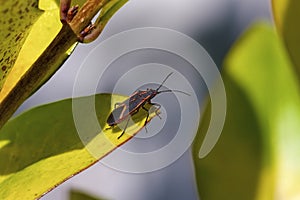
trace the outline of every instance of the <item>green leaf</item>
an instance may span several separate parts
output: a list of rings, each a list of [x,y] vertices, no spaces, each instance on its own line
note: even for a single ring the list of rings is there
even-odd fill
[[[34,108],[9,121],[0,131],[0,199],[29,199],[33,199],[41,196],[69,178],[90,166],[122,144],[126,142],[144,126],[144,121],[146,116],[146,112],[142,110],[132,117],[136,124],[128,127],[125,134],[119,139],[116,138],[123,132],[118,127],[107,129],[106,119],[113,108],[115,103],[123,101],[127,97],[105,94],[101,94],[94,97],[84,97],[73,99],[77,103],[84,105],[91,99],[95,98],[95,110],[98,121],[102,131],[96,126],[87,126],[90,119],[93,120],[94,113],[83,106],[79,108],[81,112],[86,113],[82,115],[86,123],[80,122],[86,129],[86,135],[89,136],[86,146],[81,140],[75,125],[79,125],[74,123],[72,109],[72,99],[65,100]],[[150,118],[154,117],[154,113],[152,113]]]
[[[71,52],[73,48],[68,51],[64,51],[61,55],[45,74],[42,78],[42,81],[33,80],[34,78],[29,74],[29,79],[31,79],[35,82],[31,89],[27,91],[24,86],[24,85],[18,88],[21,78],[25,77],[31,70],[33,65],[46,49],[58,34],[62,26],[59,17],[59,8],[57,4],[54,0],[43,0],[39,1],[35,0],[28,1],[13,0],[11,1],[4,1],[1,3],[1,7],[5,12],[0,12],[0,17],[3,21],[2,24],[8,24],[10,20],[10,15],[14,16],[13,28],[9,28],[1,26],[1,30],[0,34],[8,35],[12,38],[12,42],[7,37],[1,37],[1,46],[6,52],[6,49],[14,49],[7,53],[7,56],[12,59],[9,66],[4,63],[0,64],[5,67],[5,72],[0,75],[0,111],[0,128],[26,98],[30,95],[58,69],[67,58]],[[15,40],[19,35],[22,35],[21,39]],[[45,68],[45,66],[40,66],[40,68]],[[20,15],[21,12],[24,16]],[[21,100],[15,100],[19,98]]]
[[[107,4],[103,5],[101,0],[94,1],[76,0],[71,2],[81,5],[85,3],[69,24],[62,26],[59,17],[59,0],[41,0],[37,9],[37,2],[30,4],[35,9],[30,8],[25,4],[20,6],[27,12],[26,16],[34,16],[24,22],[17,23],[14,27],[16,30],[11,31],[12,28],[7,28],[1,32],[5,37],[1,38],[4,44],[2,46],[4,50],[0,50],[0,56],[2,51],[16,47],[16,50],[8,50],[12,53],[16,52],[15,54],[5,53],[12,59],[18,55],[8,68],[5,64],[3,68],[5,72],[0,73],[0,128],[4,125],[20,105],[37,89],[46,81],[50,78],[53,73],[59,68],[68,57],[74,48],[79,34],[90,22],[94,15],[104,6],[103,20],[100,19],[100,29],[99,35],[107,22],[112,16],[126,1],[124,0],[114,0],[106,2]],[[15,5],[20,5],[19,0],[14,0],[10,1],[3,1],[4,5],[3,10],[0,14],[4,24],[8,24],[10,20],[5,14],[13,12],[12,16],[19,16],[19,11]],[[20,43],[14,43],[6,40],[7,33],[9,36],[13,42],[17,42],[16,37],[19,41],[19,34],[25,31],[27,38],[20,37]],[[26,24],[25,28],[19,30],[20,24]],[[3,59],[1,62],[5,62],[7,59]]]
[[[0,0],[1,7],[0,10],[0,65],[1,68],[0,73],[0,91],[10,71],[14,65],[16,61],[18,55],[33,25],[37,20],[43,13],[42,11],[38,9],[38,0],[25,0],[21,1],[17,0],[12,1]]]
[[[129,1],[127,0],[112,0],[104,6],[101,10],[98,20],[102,22],[103,26],[107,25],[106,24],[113,15],[127,2]]]
[[[16,0],[7,1],[1,0],[1,6],[2,12],[0,12],[0,23],[5,25],[1,27],[1,33],[0,31],[1,39],[0,56],[1,60],[0,65],[5,71],[0,71],[0,91],[1,89],[0,97],[3,97],[12,90],[14,86],[22,75],[31,68],[30,67],[50,44],[58,33],[62,26],[59,17],[59,1],[53,0],[28,0],[24,1]],[[45,80],[59,67],[70,54],[72,49],[70,49],[60,61],[57,66],[53,66],[53,69],[49,73],[48,77],[45,77]],[[84,0],[79,0],[75,3],[83,4]],[[1,56],[1,52],[6,55],[3,57]],[[9,63],[4,62],[8,59]]]
[[[70,198],[68,199],[73,200],[100,200],[100,199],[87,194],[77,190],[71,190],[70,193]]]
[[[298,73],[298,77],[300,77],[300,58],[299,54],[300,44],[300,28],[299,24],[300,12],[299,13],[300,7],[300,1],[298,0],[272,0],[273,12],[274,17],[276,26],[280,33],[280,34],[283,38],[291,58],[295,65],[297,73]]]
[[[0,25],[1,23],[0,32],[0,65],[2,70],[0,70],[0,92],[12,69],[14,69],[12,73],[13,74],[7,83],[6,90],[10,90],[20,76],[22,76],[42,53],[55,37],[58,33],[62,26],[59,17],[59,0],[12,0],[8,1],[4,0],[0,0],[1,5],[0,12]],[[72,2],[81,5],[86,1],[84,0],[77,0]],[[59,67],[71,52],[70,50],[61,61]]]
[[[271,26],[264,24],[256,24],[239,39],[230,52],[226,59],[223,74],[227,95],[227,115],[224,128],[218,143],[209,155],[203,159],[198,158],[199,149],[209,122],[210,112],[209,106],[205,113],[196,139],[193,148],[193,152],[200,199],[230,199],[234,200],[245,199],[257,199],[261,200],[270,199],[299,199],[300,191],[299,183],[300,177],[300,133],[300,99],[298,82],[285,50],[276,34]]]

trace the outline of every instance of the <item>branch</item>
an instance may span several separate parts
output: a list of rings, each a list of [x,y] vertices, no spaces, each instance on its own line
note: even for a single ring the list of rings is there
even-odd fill
[[[35,62],[27,72],[22,76],[20,80],[16,85],[14,89],[6,96],[0,104],[0,129],[5,124],[17,109],[48,77],[50,72],[52,75],[59,67],[58,62],[61,62],[66,51],[76,43],[81,31],[87,26],[93,18],[99,11],[109,0],[88,0],[77,13],[69,24],[64,24],[59,33],[47,48]]]

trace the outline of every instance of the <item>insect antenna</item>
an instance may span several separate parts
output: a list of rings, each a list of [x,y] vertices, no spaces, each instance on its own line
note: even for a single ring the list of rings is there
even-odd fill
[[[157,93],[171,92],[176,92],[181,93],[186,95],[191,96],[190,94],[179,90],[162,90],[164,91],[160,91]]]
[[[158,91],[163,85],[166,81],[173,73],[172,71],[171,73],[166,76],[166,77],[162,82],[158,88],[156,89],[157,93],[172,92],[176,92],[184,94],[189,96],[191,95],[187,93],[179,90],[170,90]]]
[[[166,81],[173,73],[172,71],[171,73],[167,75],[167,76],[162,82],[158,88],[155,90],[157,91],[161,88]]]

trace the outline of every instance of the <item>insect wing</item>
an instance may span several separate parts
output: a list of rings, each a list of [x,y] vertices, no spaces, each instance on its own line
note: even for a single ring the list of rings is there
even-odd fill
[[[123,121],[129,113],[128,108],[126,105],[127,104],[123,104],[121,105],[112,111],[107,120],[107,122],[110,126],[115,125]]]
[[[134,93],[129,99],[128,105],[129,109],[129,112],[131,112],[137,109],[137,106],[141,100],[140,99],[139,93]]]
[[[129,109],[130,113],[135,112],[133,111],[138,110],[141,105],[145,104],[147,100],[148,100],[150,95],[149,95],[147,91],[138,91],[140,92],[136,93],[130,97],[129,102]]]
[[[120,105],[114,109],[109,116],[107,120],[108,125],[112,126],[120,123],[126,119],[126,117],[138,111],[141,106],[146,103],[150,96],[149,91],[138,91],[133,94],[127,99],[123,102],[117,105]]]

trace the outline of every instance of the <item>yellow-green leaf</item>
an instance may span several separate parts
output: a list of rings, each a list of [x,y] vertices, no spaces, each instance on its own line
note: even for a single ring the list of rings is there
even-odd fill
[[[30,90],[26,90],[24,85],[22,86],[23,90],[17,89],[17,84],[19,84],[21,79],[32,69],[33,64],[41,55],[53,40],[60,30],[62,26],[59,17],[59,9],[56,1],[52,0],[30,1],[11,0],[13,1],[3,1],[4,6],[1,5],[1,9],[8,10],[7,12],[0,12],[0,18],[7,24],[9,20],[7,13],[11,13],[11,15],[15,16],[15,28],[12,30],[5,28],[0,34],[8,34],[13,35],[10,37],[16,37],[15,35],[21,34],[25,36],[19,40],[15,40],[14,43],[10,42],[9,43],[5,37],[1,37],[1,47],[5,49],[15,48],[15,51],[6,54],[11,58],[15,58],[9,67],[5,67],[6,70],[3,76],[1,76],[0,91],[0,129],[6,121],[25,99],[24,97],[27,97],[54,73],[65,60],[69,56],[69,52],[64,51],[62,55],[54,63],[49,70],[47,70],[46,75],[42,77],[42,81],[33,80],[35,83]],[[14,5],[20,5],[23,11],[22,12],[26,17],[20,16],[20,11],[15,10]],[[24,4],[27,2],[31,2],[30,6],[35,6],[32,8],[26,6],[30,3]],[[24,23],[26,28],[21,29]],[[35,16],[29,18],[26,16],[31,16]],[[25,22],[21,20],[25,18]],[[41,68],[45,68],[43,65]]]
[[[119,139],[116,138],[121,134],[121,130],[117,127],[109,129],[105,121],[113,108],[115,103],[123,101],[126,97],[115,95],[101,94],[95,96],[95,109],[95,113],[85,110],[84,105],[81,109],[85,114],[84,119],[87,120],[91,118],[96,114],[100,127],[102,127],[102,131],[94,126],[85,127],[87,135],[91,136],[85,146],[79,136],[75,124],[72,111],[72,99],[65,100],[34,108],[9,121],[0,131],[0,199],[12,200],[19,199],[33,199],[39,197],[67,179],[90,166],[128,140],[144,126],[144,121],[146,116],[146,112],[142,110],[132,117],[136,124],[128,127],[125,134]],[[75,99],[76,103],[82,103],[82,106],[89,99],[94,97],[83,97]],[[150,118],[154,117],[154,113],[152,113]]]
[[[26,33],[27,39],[21,40],[23,43],[17,45],[17,50],[15,55],[19,55],[9,68],[4,65],[5,73],[0,74],[0,80],[2,76],[2,85],[0,82],[0,88],[2,88],[0,92],[0,129],[20,105],[58,69],[67,58],[73,49],[78,37],[79,33],[90,23],[89,19],[92,19],[97,12],[104,6],[106,12],[103,14],[103,20],[100,19],[101,31],[107,22],[112,16],[126,1],[122,0],[114,1],[107,1],[110,3],[103,5],[101,0],[94,1],[76,0],[71,2],[80,5],[85,3],[75,16],[71,22],[67,25],[62,26],[59,17],[59,0],[40,0],[38,9],[36,4],[31,4],[40,15],[29,22],[32,27],[27,26]],[[1,18],[6,19],[5,14],[14,9],[14,5],[18,5],[19,0],[13,0],[11,1],[5,1],[5,6],[0,14]],[[7,50],[16,45],[9,43],[2,46]],[[13,32],[7,30],[3,30],[4,34],[13,34]],[[17,16],[18,9],[11,15]],[[25,10],[31,13],[25,3]],[[22,32],[23,30],[16,29],[16,32]],[[20,37],[13,35],[13,39]],[[2,38],[1,43],[6,40]],[[4,19],[3,23],[7,23]]]
[[[33,25],[36,21],[43,13],[42,11],[38,9],[38,0],[24,0],[22,1],[18,0],[10,1],[4,0],[0,0],[1,7],[0,8],[0,63],[1,70],[0,71],[0,91],[11,69],[14,65],[18,55]]]
[[[5,90],[10,91],[13,86],[24,73],[24,72],[28,70],[33,63],[41,54],[51,42],[58,33],[62,26],[59,17],[59,0],[12,0],[8,1],[4,0],[0,0],[1,5],[0,18],[1,27],[0,28],[0,65],[2,70],[0,72],[0,92],[9,75],[11,75],[9,80],[7,81]],[[86,1],[84,0],[74,0],[73,3],[81,5]],[[70,52],[66,52],[65,58],[61,60],[61,64],[67,57]],[[5,92],[1,92],[1,96],[6,94]],[[12,74],[9,73],[13,69]]]
[[[283,38],[287,48],[292,60],[294,62],[299,77],[300,75],[300,58],[299,54],[300,44],[300,28],[299,24],[300,12],[299,13],[300,7],[300,1],[298,0],[272,0],[273,12],[273,13],[275,19],[275,23],[280,33],[280,34]]]
[[[104,27],[105,25],[112,16],[127,2],[129,1],[127,0],[112,0],[106,4],[101,10],[98,20],[102,20],[100,21],[103,23]]]
[[[6,55],[10,58],[14,58],[8,67],[5,63],[0,63],[6,70],[1,76],[0,89],[2,89],[0,95],[0,100],[8,93],[11,91],[16,83],[25,72],[30,69],[30,67],[42,53],[55,37],[58,33],[62,26],[59,17],[59,4],[54,0],[29,0],[25,1],[15,0],[10,1],[3,1],[1,7],[5,12],[0,13],[0,17],[4,21],[0,24],[7,24],[8,27],[2,26],[0,34],[5,35],[9,35],[9,38],[1,37],[1,48],[7,52]],[[53,71],[62,64],[64,60],[68,57],[68,52],[58,65],[54,67]],[[11,23],[13,27],[8,26],[10,21],[14,21]],[[15,4],[20,6],[16,7],[15,8]],[[13,48],[13,51],[8,49]],[[23,37],[18,38],[19,35]],[[11,14],[14,17],[10,17]]]
[[[100,200],[100,199],[93,196],[77,190],[71,190],[70,192],[70,196],[69,200]]]
[[[209,122],[210,110],[208,109],[204,115],[193,149],[198,186],[201,199],[230,199],[234,200],[245,199],[256,199],[260,200],[271,199],[298,199],[300,195],[300,158],[300,99],[298,82],[284,48],[272,27],[265,24],[257,24],[249,30],[239,39],[230,52],[226,59],[223,73],[223,77],[226,89],[228,102],[226,122],[221,136],[215,147],[209,155],[203,159],[197,158],[202,139]]]

